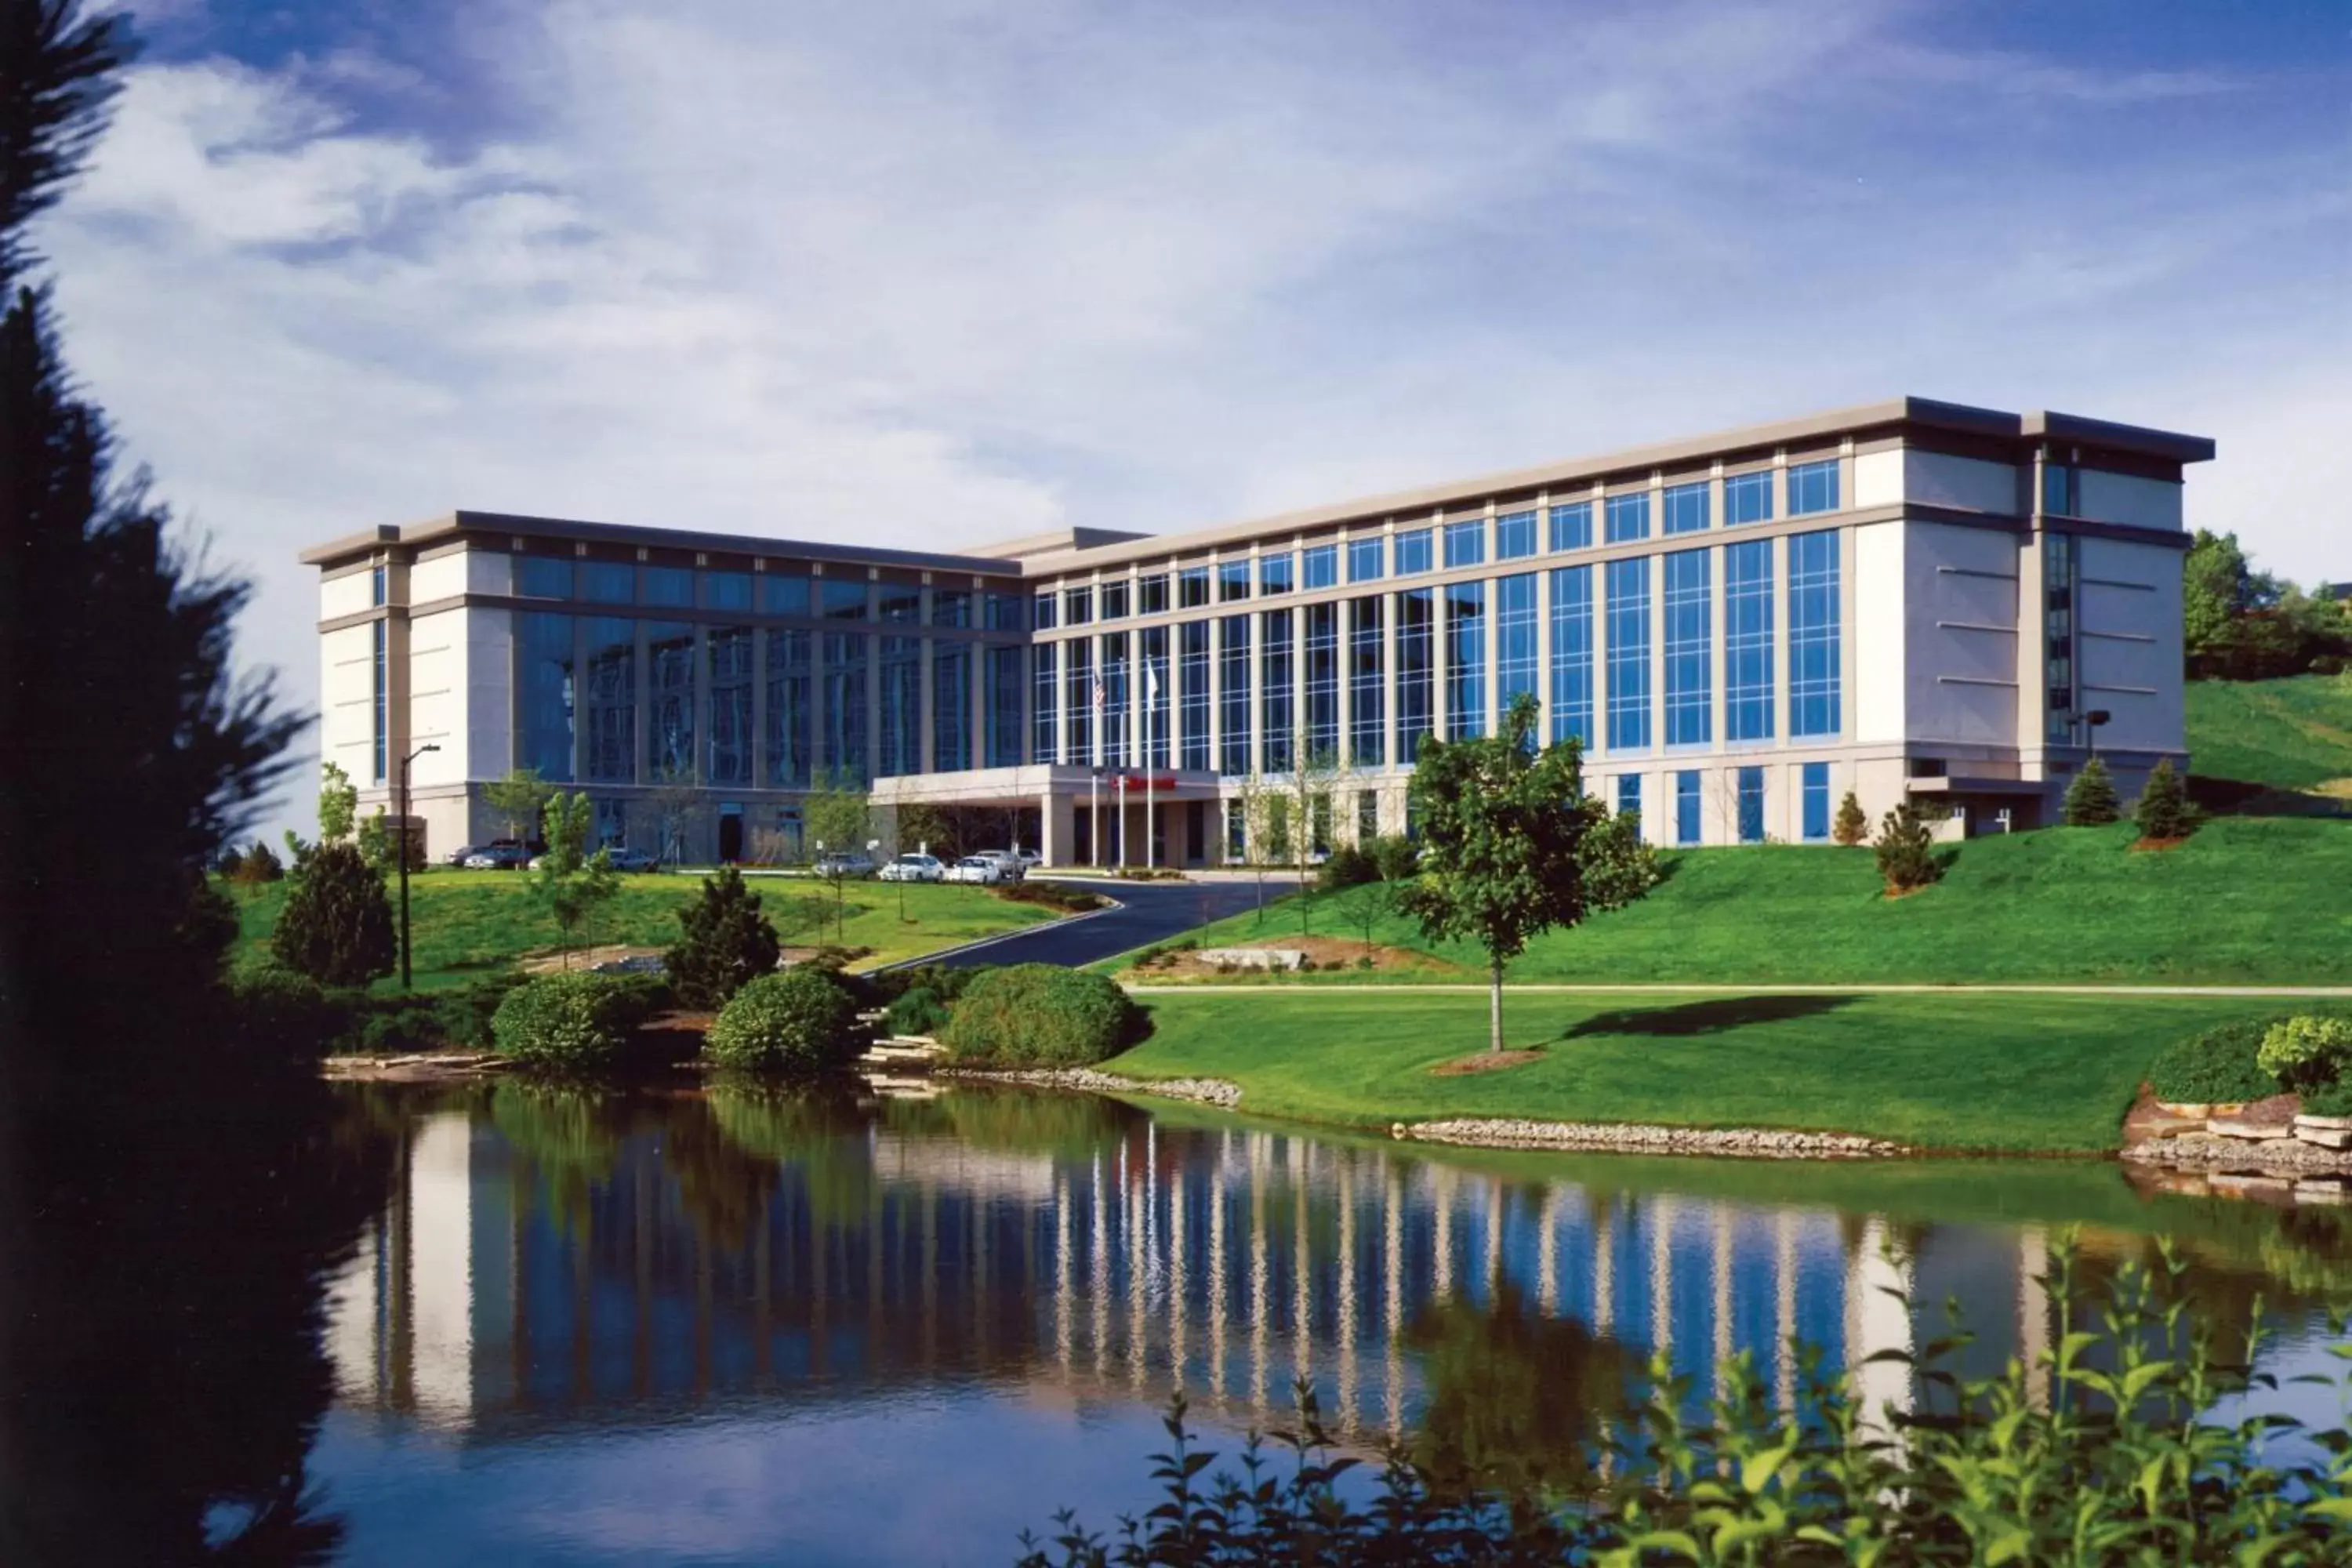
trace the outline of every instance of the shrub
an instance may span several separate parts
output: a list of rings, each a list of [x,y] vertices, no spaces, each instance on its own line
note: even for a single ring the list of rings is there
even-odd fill
[[[274,963],[257,965],[236,972],[229,984],[230,1012],[242,1036],[293,1054],[314,1055],[323,1053],[347,1031],[352,1018],[347,1001],[330,995],[313,979]]]
[[[2259,1061],[2259,1050],[2267,1025],[2262,1020],[2242,1020],[2220,1025],[2166,1046],[2148,1069],[2149,1086],[2158,1099],[2172,1103],[2202,1104],[2252,1101],[2280,1092],[2278,1079]]]
[[[397,953],[391,908],[383,879],[349,843],[322,846],[310,854],[286,902],[272,936],[273,951],[279,963],[329,987],[359,987],[393,972]]]
[[[2134,813],[2141,837],[2159,841],[2181,839],[2193,831],[2197,821],[2181,780],[2168,759],[2161,760],[2150,773]]]
[[[739,871],[730,866],[702,880],[699,899],[681,906],[678,916],[684,932],[681,942],[667,952],[664,965],[684,1004],[694,1006],[720,1007],[748,981],[775,971],[782,947],[775,928],[761,912],[761,897],[748,890]]]
[[[1378,862],[1364,848],[1344,844],[1333,849],[1318,870],[1317,884],[1320,892],[1332,893],[1381,879],[1381,872]]]
[[[1888,894],[1903,894],[1927,886],[1940,879],[1942,868],[1933,851],[1933,841],[1928,825],[1907,799],[1885,814],[1874,848],[1877,865]]]
[[[1862,845],[1868,837],[1868,821],[1854,791],[1849,790],[1844,795],[1832,824],[1832,836],[1833,842],[1839,846],[1851,847]]]
[[[474,1049],[488,1049],[494,1047],[493,1020],[499,1006],[511,992],[529,981],[520,971],[509,971],[471,981],[459,987],[441,993],[436,1000],[442,1038],[447,1045]]]
[[[355,1009],[355,1026],[339,1045],[371,1056],[434,1049],[446,1043],[443,1016],[436,1000],[411,995],[394,995],[369,1001],[362,998]]]
[[[2186,1266],[2166,1247],[2162,1288],[2135,1261],[2095,1293],[2075,1284],[2073,1259],[2062,1255],[2040,1311],[2070,1325],[2063,1352],[2013,1358],[1990,1376],[1969,1377],[1954,1362],[1973,1336],[1959,1333],[1921,1349],[1916,1374],[1941,1407],[1887,1421],[1861,1366],[1834,1375],[1816,1346],[1793,1348],[1801,1374],[1789,1409],[1748,1355],[1721,1361],[1708,1403],[1660,1352],[1628,1417],[1576,1437],[1548,1477],[1512,1466],[1461,1473],[1395,1447],[1370,1480],[1323,1429],[1310,1384],[1300,1384],[1298,1421],[1274,1437],[1278,1460],[1255,1433],[1224,1468],[1187,1426],[1181,1394],[1167,1418],[1167,1450],[1150,1460],[1163,1497],[1107,1542],[1064,1511],[1048,1543],[1025,1535],[1021,1568],[1159,1563],[2183,1563],[2340,1562],[2352,1492],[2337,1403],[2347,1391],[2336,1374],[2312,1374],[2332,1395],[2309,1400],[2315,1422],[2288,1412],[2199,1419],[2272,1384],[2211,1319],[2169,1311]],[[1570,1507],[1542,1484],[1564,1475],[1582,1480]]]
[[[2063,798],[2063,825],[2069,826],[2093,826],[2115,823],[2120,819],[2120,801],[2105,764],[2095,753],[2070,784]]]
[[[235,868],[228,873],[233,880],[240,886],[251,887],[280,880],[284,876],[283,864],[265,842],[257,841],[253,847],[240,858]]]
[[[940,1037],[954,1058],[1012,1067],[1080,1067],[1101,1061],[1139,1037],[1143,1016],[1122,990],[1108,978],[1046,964],[1022,964],[989,971],[970,984]]]
[[[892,1034],[901,1036],[932,1036],[945,1025],[950,1016],[949,1005],[929,987],[916,987],[903,993],[890,1004],[886,1016],[887,1026]]]
[[[2347,1077],[2332,1084],[2313,1089],[2301,1097],[2301,1112],[2307,1115],[2333,1117],[2352,1117],[2352,1077]]]
[[[724,1007],[705,1037],[703,1055],[711,1061],[738,1069],[816,1073],[843,1065],[855,1051],[856,1041],[856,1006],[849,995],[832,975],[803,964],[786,971],[760,976],[742,986]]]
[[[2352,1020],[2329,1016],[2294,1016],[2276,1020],[2263,1035],[2256,1057],[2263,1068],[2291,1088],[2318,1088],[2339,1080],[2347,1063],[2352,1063]]]
[[[242,868],[245,855],[232,843],[226,847],[217,858],[215,867],[215,872],[225,879],[235,880]]]
[[[492,1039],[499,1053],[527,1068],[557,1072],[592,1072],[617,1066],[625,1053],[631,1034],[645,1015],[642,1000],[615,977],[584,972],[537,976],[514,988],[499,1005],[492,1017]]]
[[[999,886],[995,890],[997,896],[1010,901],[1032,904],[1069,912],[1083,912],[1103,907],[1105,901],[1101,896],[1093,892],[1045,880],[1024,881]]]

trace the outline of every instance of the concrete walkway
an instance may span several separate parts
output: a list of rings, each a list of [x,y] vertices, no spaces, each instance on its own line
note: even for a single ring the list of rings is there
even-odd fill
[[[1591,984],[1505,982],[1507,994],[1895,994],[2287,998],[2352,998],[2352,986],[2225,986],[2060,984],[1786,984],[1638,983]],[[1295,995],[1335,992],[1363,994],[1433,993],[1485,996],[1490,988],[1485,984],[1444,983],[1360,984],[1304,981],[1250,984],[1125,984],[1134,994],[1231,994],[1264,996],[1269,994]]]
[[[1258,895],[1255,882],[1147,882],[1089,879],[1056,872],[1052,879],[1065,885],[1083,887],[1118,901],[1116,907],[996,936],[890,966],[937,965],[945,967],[1041,963],[1078,968],[1176,936],[1254,908]],[[1268,901],[1292,889],[1292,883],[1268,877],[1265,890]]]

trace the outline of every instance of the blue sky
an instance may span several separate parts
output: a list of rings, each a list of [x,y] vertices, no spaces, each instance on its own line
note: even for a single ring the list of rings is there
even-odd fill
[[[2352,578],[2352,14],[2329,5],[1784,0],[1738,5],[908,0],[862,4],[142,0],[148,47],[90,177],[47,226],[72,358],[163,494],[262,583],[243,645],[307,702],[317,683],[303,542],[464,506],[899,544],[964,545],[1062,523],[1169,530],[1899,394],[2068,411],[2213,435],[2222,456],[2191,478],[2191,520],[2234,530],[2290,576]]]

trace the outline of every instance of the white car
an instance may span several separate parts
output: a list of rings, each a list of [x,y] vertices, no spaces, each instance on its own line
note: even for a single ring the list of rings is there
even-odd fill
[[[999,860],[988,855],[974,855],[962,858],[946,870],[945,879],[948,882],[985,885],[995,885],[1007,879],[1009,874]]]
[[[914,853],[900,855],[881,868],[878,873],[879,880],[896,882],[940,882],[945,879],[946,868],[940,859],[928,854]]]
[[[997,868],[1001,880],[1018,881],[1023,879],[1030,864],[1034,860],[1024,853],[1007,849],[981,850],[967,858],[986,860]]]

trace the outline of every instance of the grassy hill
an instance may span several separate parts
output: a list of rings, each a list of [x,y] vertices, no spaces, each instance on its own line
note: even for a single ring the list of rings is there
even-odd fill
[[[1774,845],[1669,853],[1670,876],[1639,904],[1540,939],[1508,971],[1514,981],[1782,984],[2070,982],[2132,984],[2352,984],[2352,822],[2290,817],[2219,817],[2171,852],[2135,852],[2129,825],[1978,837],[1957,847],[1943,881],[1901,900],[1883,898],[1870,851]],[[1385,944],[1421,949],[1465,965],[1467,973],[1341,971],[1332,980],[1475,979],[1483,961],[1469,947],[1425,945],[1409,920],[1391,919],[1375,934]],[[1260,925],[1253,914],[1203,929],[1203,942],[1275,940],[1298,930],[1296,906],[1277,906]],[[1315,909],[1309,918],[1318,935],[1354,936],[1334,911]]]
[[[1000,900],[982,888],[915,883],[903,889],[906,920],[900,921],[900,889],[870,881],[845,888],[843,932],[835,938],[830,887],[803,880],[756,877],[746,879],[787,945],[831,942],[876,950],[870,963],[895,962],[1053,918],[1053,910]],[[436,869],[411,879],[411,909],[415,947],[415,982],[420,990],[439,989],[506,968],[525,956],[555,949],[557,931],[531,896],[529,873]],[[679,939],[678,909],[699,893],[698,878],[657,874],[623,877],[617,897],[591,921],[580,943],[665,947]],[[240,914],[239,962],[262,961],[289,886],[281,882],[250,889],[228,889]],[[824,919],[821,930],[814,922],[821,904]]]
[[[2352,677],[2309,675],[2256,682],[2194,681],[2186,688],[2187,731],[2193,773],[2293,791],[2312,791],[2333,783],[2352,785]]]

